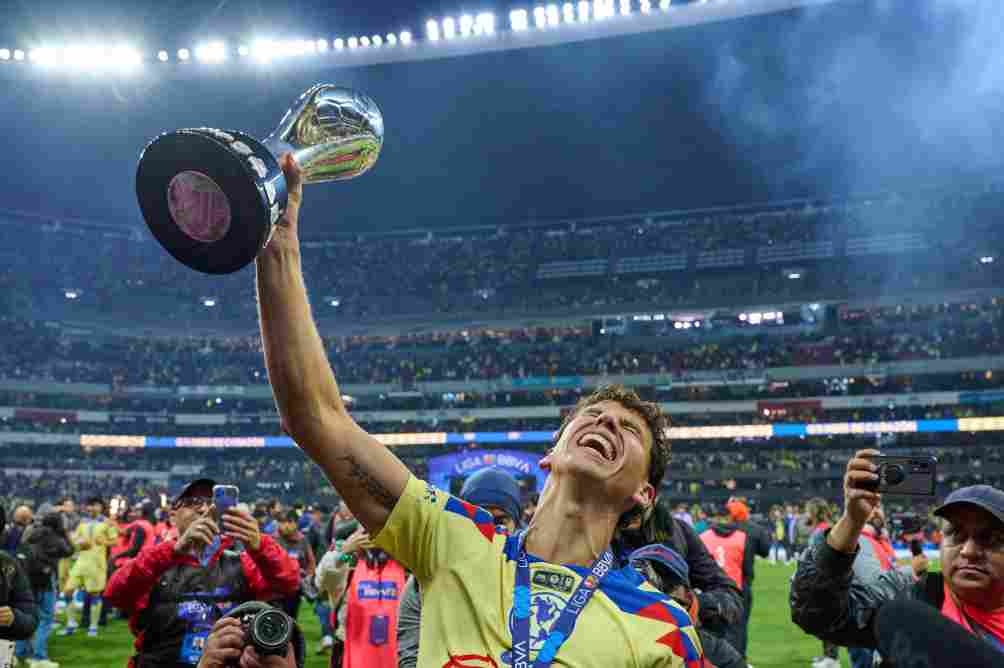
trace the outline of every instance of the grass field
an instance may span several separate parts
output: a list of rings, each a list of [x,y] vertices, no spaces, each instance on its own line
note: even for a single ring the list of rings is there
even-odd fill
[[[762,561],[758,563],[754,594],[754,608],[750,631],[750,663],[756,668],[809,668],[811,658],[821,653],[821,642],[804,634],[790,622],[788,603],[788,584],[795,566],[772,566]],[[122,668],[131,654],[132,638],[124,621],[117,621],[102,629],[100,638],[89,638],[84,635],[62,638],[53,635],[50,645],[50,657],[65,667]],[[325,668],[329,659],[314,655],[320,634],[317,619],[307,607],[303,606],[300,620],[308,641],[309,659],[306,665],[310,668]],[[841,650],[842,665],[847,666],[846,651]]]

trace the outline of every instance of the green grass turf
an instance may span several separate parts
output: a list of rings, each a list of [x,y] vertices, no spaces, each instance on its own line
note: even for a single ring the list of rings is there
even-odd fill
[[[821,654],[821,642],[806,635],[791,623],[788,605],[788,585],[795,566],[772,566],[760,560],[756,568],[753,615],[750,627],[750,663],[756,668],[810,668],[811,658]],[[50,644],[50,657],[65,667],[123,668],[132,650],[132,638],[125,622],[116,621],[101,630],[99,638],[89,638],[80,633],[67,639],[53,635]],[[315,653],[320,635],[318,623],[310,607],[304,605],[301,610],[300,621],[308,642],[308,668],[325,668],[328,664],[328,656],[318,657]],[[841,650],[842,666],[848,666],[846,650]]]

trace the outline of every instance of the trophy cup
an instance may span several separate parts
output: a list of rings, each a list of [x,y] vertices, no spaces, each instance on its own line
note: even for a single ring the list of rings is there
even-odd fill
[[[242,132],[205,128],[183,129],[157,136],[142,152],[137,170],[136,191],[144,219],[155,237],[175,259],[192,268],[208,274],[232,273],[251,263],[267,242],[275,224],[287,207],[287,186],[277,158],[290,151],[302,169],[304,184],[351,179],[366,172],[376,163],[383,141],[383,118],[376,104],[366,95],[329,84],[317,84],[304,93],[285,114],[275,131],[261,142]]]

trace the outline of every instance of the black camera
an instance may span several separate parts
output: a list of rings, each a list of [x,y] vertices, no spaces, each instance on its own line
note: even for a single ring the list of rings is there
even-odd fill
[[[252,645],[259,656],[287,656],[290,643],[292,642],[298,667],[303,665],[304,653],[303,639],[297,628],[294,620],[283,611],[261,602],[249,602],[238,606],[225,616],[238,619],[244,627],[248,644]]]
[[[894,495],[935,496],[937,461],[936,457],[910,457],[876,456],[869,459],[877,466],[878,481],[859,483],[859,487],[866,490]]]

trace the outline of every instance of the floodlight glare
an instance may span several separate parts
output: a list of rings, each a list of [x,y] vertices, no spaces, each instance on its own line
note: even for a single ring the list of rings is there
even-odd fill
[[[188,61],[190,57],[190,53],[188,49],[183,48],[179,49],[177,53],[179,60],[184,61]]]
[[[226,60],[226,50],[225,45],[221,42],[217,41],[201,45],[196,48],[196,57],[200,62],[208,64],[219,64]]]
[[[456,25],[456,21],[451,17],[447,17],[442,20],[442,31],[444,38],[448,40],[453,39],[456,35],[457,26]]]
[[[477,32],[479,29],[481,34],[489,35],[493,35],[495,31],[495,14],[491,12],[485,12],[477,14],[475,23]]]
[[[577,5],[577,17],[579,22],[587,22],[590,17],[591,6],[589,0],[580,0]]]
[[[651,4],[650,0],[639,0],[639,9],[643,14],[647,14],[651,12]]]
[[[671,5],[671,0],[660,0],[660,9],[664,11],[669,9]]]
[[[468,37],[472,34],[474,27],[474,17],[468,14],[463,14],[459,20],[459,25],[460,35],[463,37]]]
[[[162,62],[167,62],[169,58],[169,56],[168,52],[164,50],[160,50],[158,53],[158,60]]]
[[[429,41],[439,41],[440,37],[440,30],[438,22],[434,20],[429,20],[426,24],[426,36]]]
[[[355,36],[349,38],[347,43],[349,49],[355,49],[358,47],[359,41]]]
[[[0,49],[0,60],[9,61],[11,57],[11,53],[9,49],[3,48],[5,49]]]
[[[19,49],[15,49],[13,52],[13,59],[16,61],[23,61],[25,58],[25,54],[23,50]]]
[[[362,36],[359,41],[361,46],[364,47],[369,47],[371,43],[369,37],[365,36]]]
[[[541,29],[546,27],[547,20],[546,9],[543,7],[539,6],[534,8],[533,14],[534,18],[534,24],[536,28]]]
[[[340,38],[336,38],[333,42],[333,47],[334,45],[335,50],[340,51],[344,49],[345,45],[344,40]]]
[[[412,42],[412,35],[410,31],[402,31],[399,35],[399,39],[402,45],[409,46]]]
[[[393,33],[389,33],[386,37],[386,40],[389,46],[394,46],[397,44],[398,40],[397,36]]]
[[[632,10],[631,4],[631,0],[620,0],[620,15],[630,15]]]
[[[371,39],[371,40],[374,45],[374,46],[378,47],[382,46],[383,42],[383,38],[379,35],[374,35]]]
[[[323,52],[327,51],[329,47],[327,40],[321,39],[316,40],[316,47],[318,51]]]
[[[555,4],[549,4],[546,8],[547,22],[548,26],[554,27],[560,25],[560,14],[559,7]]]
[[[562,18],[565,23],[571,23],[575,22],[575,6],[571,2],[567,2],[562,5]]]
[[[527,10],[522,9],[510,11],[510,21],[511,29],[516,32],[522,32],[527,30],[529,26]]]

